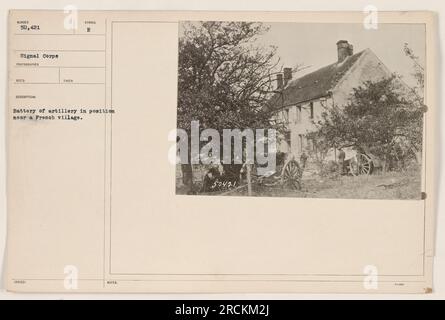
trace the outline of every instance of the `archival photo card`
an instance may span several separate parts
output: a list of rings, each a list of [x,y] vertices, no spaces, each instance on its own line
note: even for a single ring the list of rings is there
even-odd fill
[[[69,7],[64,10],[11,10],[9,15],[7,145],[8,174],[7,289],[16,292],[282,293],[432,293],[436,194],[437,112],[437,27],[434,12],[240,12],[84,11]]]

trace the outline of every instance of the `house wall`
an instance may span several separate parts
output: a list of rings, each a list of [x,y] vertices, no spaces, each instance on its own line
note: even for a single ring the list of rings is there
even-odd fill
[[[317,99],[288,107],[280,111],[280,116],[283,122],[287,123],[287,127],[290,131],[291,140],[290,145],[282,139],[278,147],[278,151],[289,153],[298,159],[301,155],[301,151],[308,147],[308,142],[306,138],[307,133],[316,130],[313,121],[318,121],[321,117],[324,108],[331,107],[335,104],[340,107],[348,102],[353,89],[367,81],[378,81],[385,77],[389,77],[391,73],[383,64],[371,50],[367,49],[360,58],[343,77],[337,85],[333,89],[329,98]],[[327,160],[335,160],[336,151],[332,150],[327,156]],[[310,103],[313,102],[314,114],[314,118],[310,119]],[[286,109],[289,109],[289,119],[286,121]],[[297,106],[301,106],[301,113],[299,118]],[[347,158],[354,156],[351,152],[347,152]],[[299,137],[303,135],[303,140]]]
[[[308,147],[308,142],[306,138],[307,133],[315,130],[315,126],[313,122],[320,120],[324,108],[332,105],[332,98],[324,98],[320,99],[317,99],[299,104],[289,106],[280,111],[277,119],[285,123],[290,133],[290,144],[286,142],[283,136],[278,147],[278,151],[289,153],[297,158],[301,155],[301,151]],[[311,103],[313,107],[313,118],[311,118]]]
[[[353,90],[355,88],[367,81],[378,81],[383,79],[383,78],[391,76],[391,72],[387,68],[371,50],[367,49],[360,58],[345,75],[332,91],[332,94],[335,104],[339,106],[345,105],[348,101]]]

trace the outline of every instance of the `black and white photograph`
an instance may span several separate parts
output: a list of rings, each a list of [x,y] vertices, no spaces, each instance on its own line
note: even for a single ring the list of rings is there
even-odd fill
[[[427,109],[424,97],[425,57],[425,25],[420,23],[404,24],[393,23],[373,25],[354,23],[299,23],[285,22],[275,23],[236,21],[184,21],[179,24],[176,195],[192,195],[362,199],[421,199],[425,126],[424,115]]]
[[[131,298],[173,300],[170,304],[155,303],[165,318],[280,318],[302,312],[292,304],[283,307],[270,301],[308,299],[435,299],[444,296],[445,245],[442,208],[444,172],[441,168],[444,114],[441,109],[444,66],[441,44],[445,30],[445,6],[430,0],[411,6],[408,1],[361,3],[352,0],[346,5],[320,0],[288,2],[288,8],[276,2],[236,2],[234,7],[207,2],[166,6],[110,0],[114,5],[94,0],[81,0],[57,5],[54,0],[38,5],[19,6],[12,0],[4,0],[0,7],[4,17],[3,53],[6,73],[4,80],[4,136],[5,210],[0,211],[0,248],[3,240],[3,281],[0,285],[0,300],[44,297]]]

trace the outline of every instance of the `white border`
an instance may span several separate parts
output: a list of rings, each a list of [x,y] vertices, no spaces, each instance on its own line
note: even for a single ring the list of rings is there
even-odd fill
[[[184,1],[148,0],[143,3],[136,0],[109,0],[105,2],[100,0],[73,0],[69,1],[47,0],[34,1],[30,0],[1,0],[0,5],[0,25],[4,26],[0,35],[0,55],[3,66],[1,70],[6,70],[7,62],[7,17],[9,9],[61,9],[68,4],[75,5],[82,10],[222,10],[298,11],[362,11],[365,6],[373,5],[382,11],[425,10],[437,11],[439,19],[439,39],[445,39],[445,29],[442,18],[445,14],[445,2],[433,0],[375,0],[371,1],[353,0],[302,0],[298,1],[288,0],[258,0],[254,1],[244,0],[231,0],[217,1],[195,0]],[[324,294],[224,294],[211,295],[199,294],[163,294],[113,295],[99,294],[95,295],[87,294],[72,295],[64,294],[13,294],[4,292],[4,281],[0,281],[0,299],[34,299],[38,298],[57,299],[83,299],[88,298],[99,299],[103,298],[108,299],[256,299],[329,299],[333,298],[342,299],[445,299],[445,219],[444,206],[445,192],[444,188],[439,188],[436,224],[437,235],[436,242],[436,254],[434,264],[434,293],[429,295],[367,294],[344,294],[340,295]],[[5,116],[6,90],[7,73],[4,71],[0,81],[0,101],[1,105],[0,118],[0,273],[4,280],[4,253],[6,234],[6,215]],[[440,59],[438,65],[440,69],[440,81],[437,87],[441,89],[443,82],[444,66],[442,61],[445,56],[440,50]],[[439,108],[440,123],[445,123],[444,114],[441,103],[444,99],[444,92],[440,89]],[[439,187],[445,182],[445,177],[443,170],[439,169],[440,180]],[[445,139],[444,131],[439,125],[441,142]],[[439,150],[439,155],[442,160],[443,151]]]

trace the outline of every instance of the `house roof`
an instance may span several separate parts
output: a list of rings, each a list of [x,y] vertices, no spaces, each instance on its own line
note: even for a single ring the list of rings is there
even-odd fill
[[[341,63],[337,62],[324,67],[289,82],[284,88],[281,93],[277,93],[271,98],[270,103],[273,109],[279,109],[283,107],[300,103],[322,97],[328,95],[330,90],[334,88],[339,81],[345,74],[355,63],[366,50],[365,50],[350,56]]]

